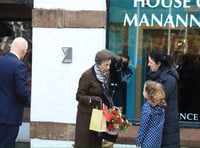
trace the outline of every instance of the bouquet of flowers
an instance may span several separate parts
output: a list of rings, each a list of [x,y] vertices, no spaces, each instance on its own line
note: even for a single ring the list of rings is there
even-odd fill
[[[108,131],[127,131],[129,126],[131,126],[131,124],[126,118],[122,116],[122,108],[118,107],[112,107],[114,108],[110,108],[107,113],[107,116],[109,116],[109,118],[107,118],[107,125]]]

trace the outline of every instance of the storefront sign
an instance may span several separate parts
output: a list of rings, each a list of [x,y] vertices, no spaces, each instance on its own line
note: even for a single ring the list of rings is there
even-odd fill
[[[126,25],[131,26],[140,26],[143,24],[147,26],[154,26],[154,24],[158,24],[160,27],[164,27],[170,24],[172,28],[177,27],[182,24],[185,27],[191,27],[194,25],[198,25],[196,26],[200,27],[200,22],[198,16],[195,15],[197,14],[193,12],[193,7],[196,7],[195,11],[199,12],[200,8],[200,0],[196,0],[195,4],[193,3],[189,0],[168,0],[170,1],[162,0],[133,0],[133,8],[143,8],[147,9],[147,13],[143,13],[138,9],[138,12],[134,14],[126,13],[124,15],[124,21],[123,25],[126,26]],[[185,9],[189,9],[185,15],[184,14],[172,13],[172,8],[173,10],[180,9],[182,8]],[[166,11],[162,11],[164,12],[158,14],[156,9],[154,8],[166,9]]]
[[[180,113],[180,121],[200,121],[199,116],[199,114],[197,113]]]

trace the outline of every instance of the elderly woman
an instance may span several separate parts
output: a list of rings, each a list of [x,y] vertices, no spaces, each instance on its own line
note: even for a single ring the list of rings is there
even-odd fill
[[[109,107],[113,106],[112,105],[112,102],[107,90],[108,90],[108,81],[109,77],[108,73],[110,68],[111,60],[114,56],[114,54],[105,48],[104,50],[99,51],[96,55],[95,60],[95,64],[89,69],[83,73],[79,81],[79,85],[78,90],[76,95],[76,99],[78,102],[77,120],[76,122],[75,143],[75,147],[85,147],[90,148],[94,147],[97,148],[101,148],[102,146],[102,140],[99,136],[98,138],[97,132],[91,131],[89,130],[89,126],[92,110],[94,108],[97,106],[101,107],[100,106],[100,101],[101,101]]]

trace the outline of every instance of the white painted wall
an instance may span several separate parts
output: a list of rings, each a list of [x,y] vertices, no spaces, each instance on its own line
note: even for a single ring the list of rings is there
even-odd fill
[[[34,8],[38,8],[53,9],[58,9],[75,10],[106,10],[106,0],[34,0]]]
[[[76,97],[76,93],[78,86],[78,82],[81,75],[84,71],[91,67],[94,63],[95,54],[100,50],[105,49],[106,35],[106,30],[103,28],[90,29],[76,28],[33,28],[33,32],[32,71],[32,91],[31,114],[31,121],[35,121],[69,123],[75,123],[76,121],[77,104]],[[53,9],[78,10],[85,10],[106,11],[106,0],[34,0],[34,8]],[[62,61],[65,56],[62,50],[62,47],[72,47],[72,64],[63,64]],[[51,140],[31,139],[31,147],[51,146],[55,141]],[[60,140],[55,146],[61,146],[64,144],[66,147],[66,142]],[[71,144],[69,141],[67,143]]]
[[[32,68],[32,91],[31,114],[31,121],[59,122],[64,123],[75,123],[76,121],[77,104],[76,97],[76,93],[78,86],[78,82],[81,75],[84,71],[91,67],[94,63],[95,54],[100,50],[105,48],[105,29],[81,29],[75,28],[57,29],[37,28],[33,28],[33,50],[32,57],[33,55]],[[61,47],[72,47],[72,64],[63,64],[62,61],[64,57]],[[31,147],[41,146],[36,139],[31,139]],[[47,140],[39,140],[45,145],[52,145],[51,143],[55,141]]]
[[[33,48],[32,75],[32,91],[31,114],[31,121],[47,121],[52,122],[71,123],[75,123],[77,107],[76,94],[79,79],[82,73],[87,69],[91,67],[94,63],[94,59],[96,52],[100,50],[105,48],[105,29],[81,29],[75,28],[57,29],[37,28],[33,28]],[[73,55],[71,64],[63,64],[62,61],[64,57],[64,54],[61,48],[63,47],[72,47],[72,55]]]

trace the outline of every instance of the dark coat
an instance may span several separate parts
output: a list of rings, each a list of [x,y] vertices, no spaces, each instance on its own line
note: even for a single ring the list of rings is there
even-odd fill
[[[12,53],[8,52],[5,56],[0,57],[0,123],[10,124],[15,125],[21,125],[23,117],[24,107],[24,105],[28,103],[28,98],[30,97],[30,93],[28,89],[27,77],[27,73],[25,64],[20,60],[17,57],[17,56]]]
[[[76,124],[75,141],[75,147],[93,147],[98,148],[102,147],[102,139],[97,136],[97,133],[89,130],[89,126],[92,110],[92,109],[96,107],[91,105],[93,104],[90,103],[90,97],[93,96],[97,96],[101,98],[102,98],[103,102],[103,103],[107,104],[103,99],[102,82],[101,84],[101,82],[97,80],[94,70],[94,67],[92,67],[92,68],[84,72],[81,77],[79,81],[79,85],[78,90],[76,95],[76,99],[78,102],[78,107]]]
[[[151,72],[147,73],[147,79],[153,80],[158,82],[162,83],[163,86],[165,91],[166,97],[167,106],[165,114],[165,120],[163,132],[162,147],[179,147],[180,143],[180,138],[179,119],[178,105],[177,92],[178,88],[177,87],[177,80],[179,79],[179,75],[175,68],[171,67],[172,68],[163,68],[159,70],[156,72]]]

